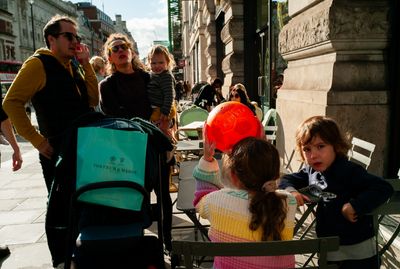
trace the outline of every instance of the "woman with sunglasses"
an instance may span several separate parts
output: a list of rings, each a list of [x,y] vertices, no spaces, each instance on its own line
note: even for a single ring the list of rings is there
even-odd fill
[[[99,85],[101,96],[100,102],[102,111],[107,115],[129,119],[136,117],[146,120],[150,120],[152,110],[147,91],[147,86],[150,81],[150,75],[146,71],[144,64],[140,61],[132,43],[127,36],[121,33],[113,33],[108,38],[103,46],[103,56],[107,61],[106,73],[110,75],[102,80]],[[167,249],[171,251],[172,202],[169,193],[168,184],[161,184],[163,211],[163,229],[164,243]],[[151,124],[142,123],[142,127],[145,131],[151,129],[148,133],[150,138],[148,146],[158,153],[165,148],[165,151],[171,151],[173,147],[161,132],[157,133],[158,128]],[[169,178],[169,167],[165,161],[159,168],[163,182],[168,182]],[[151,175],[145,177],[147,181],[153,181],[152,173],[148,173]],[[151,186],[157,189],[154,182],[146,183],[146,187]],[[152,170],[157,171],[155,164],[151,163]],[[168,146],[164,145],[166,139]],[[162,140],[158,134],[161,134]]]
[[[119,33],[111,34],[103,46],[103,53],[104,59],[107,59],[106,73],[110,75],[99,83],[101,98],[101,107],[103,112],[108,115],[130,119],[134,117],[139,117],[148,121],[152,111],[146,88],[150,78],[149,74],[145,71],[145,67],[141,62],[133,47],[132,43],[126,35]]]
[[[247,94],[247,93],[246,89],[244,85],[240,83],[238,83],[231,87],[228,98],[229,101],[235,101],[240,102],[250,108],[250,109],[256,116],[256,109],[255,107],[251,102]]]

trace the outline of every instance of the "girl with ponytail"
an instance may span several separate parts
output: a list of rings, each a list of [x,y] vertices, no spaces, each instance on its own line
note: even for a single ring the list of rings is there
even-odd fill
[[[277,190],[277,183],[280,173],[280,161],[277,149],[263,138],[248,137],[240,141],[235,145],[230,153],[223,155],[221,174],[219,170],[219,164],[213,156],[215,147],[204,140],[204,155],[200,160],[193,173],[196,180],[196,190],[194,204],[201,217],[208,219],[210,223],[209,236],[212,242],[247,242],[281,240],[289,240],[293,239],[294,220],[296,208],[296,199],[289,193],[282,190]],[[293,255],[265,257],[214,257],[214,268],[218,269],[237,268],[295,268],[295,259]]]

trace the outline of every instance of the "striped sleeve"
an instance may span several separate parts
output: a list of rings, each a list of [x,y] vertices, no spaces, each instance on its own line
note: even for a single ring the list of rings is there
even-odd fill
[[[200,201],[202,197],[214,191],[221,189],[222,185],[220,180],[220,176],[218,163],[216,159],[211,162],[206,161],[203,157],[199,161],[198,165],[194,168],[193,175],[196,181],[196,185],[195,196],[193,203],[195,206]]]
[[[174,78],[172,74],[169,72],[160,76],[160,87],[163,93],[163,100],[161,108],[161,113],[165,115],[169,115],[171,110],[175,92],[174,88],[175,84]]]

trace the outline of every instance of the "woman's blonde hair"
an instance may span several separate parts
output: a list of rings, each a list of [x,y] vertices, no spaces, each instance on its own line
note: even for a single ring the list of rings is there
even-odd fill
[[[251,102],[249,97],[248,96],[246,88],[242,83],[238,83],[234,85],[233,85],[231,89],[230,88],[229,97],[230,100],[230,96],[233,90],[235,90],[239,95],[240,96],[243,103],[249,103]]]
[[[168,70],[171,71],[172,71],[176,64],[175,63],[173,55],[171,54],[165,46],[161,45],[155,45],[153,46],[152,46],[148,54],[147,59],[148,68],[152,69],[151,68],[151,58],[156,54],[160,54],[164,56],[167,62]]]
[[[132,54],[132,68],[135,70],[142,70],[144,71],[146,69],[144,65],[140,60],[138,56],[133,47],[133,44],[125,34],[119,33],[112,33],[107,39],[103,46],[103,56],[106,60],[110,57],[111,53],[110,48],[111,50],[111,44],[115,41],[120,40],[124,42],[129,48]],[[114,64],[110,63],[108,59],[107,62],[106,73],[109,74],[115,73],[117,71]]]
[[[89,61],[93,68],[96,73],[98,73],[101,69],[105,67],[106,63],[106,62],[103,57],[97,56],[93,56]]]

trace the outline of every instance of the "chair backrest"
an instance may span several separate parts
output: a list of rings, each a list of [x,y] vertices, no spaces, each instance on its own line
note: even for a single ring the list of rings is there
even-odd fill
[[[195,256],[207,256],[211,257],[220,256],[271,256],[290,255],[314,253],[319,253],[319,268],[337,268],[336,265],[327,265],[327,252],[337,250],[339,247],[339,237],[324,237],[324,238],[301,240],[278,241],[256,242],[237,242],[233,243],[229,242],[218,243],[216,242],[172,241],[172,254],[184,254],[185,269],[193,268],[192,257]],[[315,268],[315,266],[310,267],[303,267],[306,268]]]
[[[276,133],[278,129],[278,126],[265,126],[264,129],[266,133],[267,140],[274,144],[276,140]]]
[[[276,110],[272,108],[265,113],[262,123],[263,127],[264,125],[264,130],[267,138],[270,142],[274,144],[276,139],[276,133],[278,129],[278,127],[276,124]],[[273,124],[270,124],[271,122],[272,119]]]
[[[271,119],[274,119],[275,125],[276,123],[276,110],[272,108],[268,110],[265,114],[262,121],[262,126],[263,124],[264,128],[267,126]]]
[[[179,119],[179,126],[183,126],[195,121],[204,121],[207,119],[209,112],[201,108],[196,106],[192,106],[181,113]],[[198,135],[197,131],[185,131],[186,136],[191,137],[198,137]]]
[[[371,157],[375,149],[375,144],[371,143],[355,137],[353,137],[351,142],[353,147],[349,150],[348,154],[349,160],[357,162],[365,166],[365,169],[368,169],[369,166],[371,161]]]

